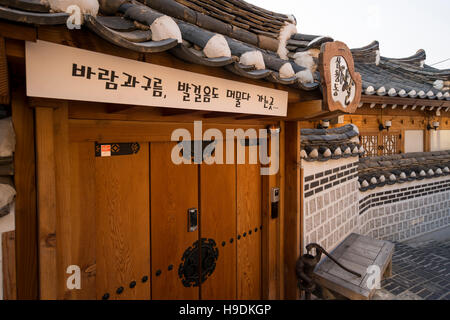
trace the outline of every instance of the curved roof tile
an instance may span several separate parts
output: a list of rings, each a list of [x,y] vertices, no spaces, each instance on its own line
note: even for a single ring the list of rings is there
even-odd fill
[[[355,69],[362,75],[363,83],[363,90],[366,95],[370,95],[374,94],[395,96],[415,98],[428,99],[450,100],[450,70],[441,70],[425,65],[426,53],[422,49],[412,56],[404,58],[388,58],[380,56],[379,42],[375,41],[370,44],[361,48],[352,49],[355,62]]]
[[[428,179],[437,177],[450,175],[450,150],[444,151],[420,153],[410,153],[387,156],[361,158],[358,166],[359,182],[361,186],[361,191],[367,191],[374,188],[397,183],[402,183],[410,181]],[[377,179],[377,183],[371,185],[370,181]],[[383,175],[384,179],[380,179]]]
[[[285,24],[295,24],[295,18],[263,9],[240,0],[201,1],[193,0],[144,0],[134,1],[116,0],[114,1],[100,1],[100,14],[96,17],[85,14],[84,21],[86,26],[102,38],[114,44],[136,52],[149,53],[167,51],[188,62],[213,67],[224,67],[236,74],[251,79],[262,79],[304,90],[314,90],[320,87],[320,77],[315,75],[313,83],[302,83],[295,73],[306,69],[292,60],[284,60],[278,57],[279,35]],[[44,0],[0,0],[0,19],[39,25],[64,25],[69,15],[65,13],[53,13]],[[165,15],[170,16],[179,27],[183,42],[176,39],[153,40],[151,28],[154,21]],[[203,52],[208,40],[217,34],[223,34],[230,48],[232,57],[207,58]],[[257,70],[253,67],[243,65],[238,61],[243,53],[258,50],[263,56],[265,69]],[[296,41],[301,41],[304,45],[303,50],[316,47],[327,41],[333,41],[330,38],[297,34],[291,38]],[[284,79],[280,74],[280,67],[290,62],[294,75],[283,73]]]
[[[349,124],[338,128],[328,129],[301,129],[301,149],[302,159],[309,162],[314,161],[325,161],[343,158],[356,157],[363,155],[365,152],[360,143],[358,138],[359,132],[358,128],[354,124]]]

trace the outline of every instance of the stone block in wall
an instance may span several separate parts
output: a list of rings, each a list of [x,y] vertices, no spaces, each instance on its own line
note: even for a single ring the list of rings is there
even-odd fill
[[[0,217],[2,217],[10,213],[11,207],[15,197],[16,193],[15,188],[14,190],[12,179],[9,177],[0,177]]]

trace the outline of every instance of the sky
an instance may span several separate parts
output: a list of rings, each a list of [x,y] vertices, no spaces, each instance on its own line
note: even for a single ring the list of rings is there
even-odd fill
[[[427,56],[426,64],[430,65],[450,58],[450,0],[350,0],[246,0],[251,3],[275,12],[294,15],[297,20],[297,31],[301,33],[330,36],[336,40],[343,41],[351,48],[361,47],[370,43],[374,40],[379,40],[381,56],[396,58],[411,56],[420,49],[425,49]],[[450,69],[450,60],[433,66],[440,69]]]

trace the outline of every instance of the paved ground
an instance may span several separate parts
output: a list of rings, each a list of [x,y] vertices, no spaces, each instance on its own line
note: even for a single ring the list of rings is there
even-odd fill
[[[395,253],[393,259],[393,277],[382,282],[382,289],[377,294],[375,299],[390,300],[450,300],[450,238],[445,239],[429,240],[424,242],[408,243],[396,243]]]

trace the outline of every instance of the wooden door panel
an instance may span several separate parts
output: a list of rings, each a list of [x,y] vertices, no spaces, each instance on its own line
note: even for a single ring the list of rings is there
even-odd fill
[[[360,135],[361,140],[361,144],[365,150],[365,157],[377,156],[379,152],[379,133],[375,132],[373,133],[365,133]]]
[[[150,267],[149,184],[149,163],[148,144],[142,142],[138,154],[109,157],[95,157],[96,184],[95,188],[96,196],[96,209],[97,239],[96,243],[97,261],[97,297],[102,298],[105,293],[109,293],[111,299],[150,299],[150,281],[144,283],[140,280],[149,274]],[[129,286],[134,280],[137,284],[133,289]],[[124,292],[120,292],[122,287]]]
[[[72,290],[72,299],[97,299],[96,288],[96,224],[95,220],[96,216],[95,173],[95,157],[93,144],[90,142],[83,143],[70,143],[70,198],[70,245],[71,249],[70,256],[70,260],[71,264],[80,266],[81,270],[81,290]]]
[[[400,148],[399,142],[400,132],[391,131],[387,133],[383,132],[380,139],[383,147],[381,151],[381,155],[391,155],[398,154],[399,152],[399,146]]]
[[[215,270],[212,274],[201,286],[201,298],[215,300],[231,300],[236,299],[236,192],[236,165],[232,165],[202,164],[200,177],[201,183],[201,211],[200,215],[201,221],[200,228],[201,238],[214,239],[217,245],[219,251],[219,255]]]
[[[401,144],[400,131],[388,131],[390,132],[385,131],[379,132],[364,132],[360,134],[361,143],[365,150],[364,157],[370,157],[377,156],[398,154],[401,150]]]
[[[171,159],[171,152],[176,143],[150,143],[151,159],[150,163],[151,171],[151,228],[152,268],[151,276],[152,282],[152,299],[199,299],[199,287],[185,287],[178,275],[178,269],[181,263],[184,252],[198,240],[198,230],[194,232],[188,232],[188,217],[187,213],[190,208],[198,208],[198,165],[174,165]]]
[[[237,273],[238,299],[243,300],[254,300],[261,299],[261,269],[262,265],[261,256],[261,245],[262,233],[260,228],[262,224],[261,205],[261,178],[259,165],[243,164],[237,166],[237,227],[240,238],[237,243]]]

